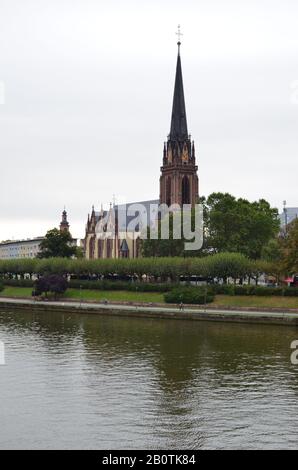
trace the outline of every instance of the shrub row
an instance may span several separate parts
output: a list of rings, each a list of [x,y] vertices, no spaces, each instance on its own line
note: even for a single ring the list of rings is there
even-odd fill
[[[178,281],[180,276],[198,275],[197,276],[225,279],[229,277],[236,278],[248,276],[254,277],[263,272],[270,274],[274,273],[274,267],[269,263],[257,261],[251,261],[241,254],[235,253],[221,253],[200,258],[196,257],[190,257],[184,258],[180,257],[172,258],[168,257],[164,258],[111,259],[103,259],[95,260],[56,258],[48,259],[28,259],[0,260],[0,275],[7,277],[14,275],[35,274],[71,274],[82,277],[105,276],[116,274],[121,277],[128,276],[137,276],[140,280],[143,275],[151,276],[156,279]]]
[[[233,295],[245,295],[250,296],[254,295],[259,296],[268,296],[272,295],[279,296],[298,296],[298,288],[273,288],[258,286],[252,286],[216,285],[211,286],[201,287],[177,287],[164,294],[164,300],[168,303],[180,303],[180,302],[188,304],[204,304],[212,302],[216,294]]]
[[[68,285],[70,289],[71,288],[79,289],[80,287],[83,289],[106,290],[123,290],[128,291],[151,292],[167,292],[174,288],[176,284],[170,283],[156,283],[138,282],[116,281],[103,280],[97,281],[89,281],[71,280]]]
[[[5,286],[16,287],[33,287],[34,283],[34,281],[29,279],[4,279],[1,281]]]
[[[231,285],[214,285],[211,287],[214,294],[229,295],[252,296],[250,295],[263,296],[298,296],[298,288],[292,287],[270,287],[251,285],[244,285],[242,286],[229,284]]]
[[[173,303],[177,304],[181,302],[185,304],[204,304],[212,302],[214,299],[214,294],[209,289],[205,289],[200,287],[195,288],[193,287],[178,287],[164,294],[164,299],[166,303]]]
[[[158,292],[163,293],[171,291],[175,288],[182,287],[177,283],[157,283],[139,282],[102,280],[98,281],[72,280],[68,284],[69,288],[79,289],[81,285],[81,289],[106,290],[121,290],[128,291],[151,292]],[[253,295],[260,296],[298,296],[298,288],[290,287],[267,287],[252,285],[217,284],[208,285],[208,291],[213,293],[215,295],[232,295],[249,296]],[[33,287],[34,283],[32,280],[26,279],[3,279],[0,283],[8,286],[17,287]],[[193,289],[196,291],[200,291],[201,287],[190,286],[188,289]]]
[[[174,288],[177,285],[173,283],[158,283],[138,282],[124,281],[96,280],[91,281],[81,280],[70,280],[68,283],[68,288],[80,289],[105,290],[122,290],[129,291],[152,292],[166,292]],[[5,279],[1,282],[7,286],[16,287],[34,287],[34,281],[29,279]]]

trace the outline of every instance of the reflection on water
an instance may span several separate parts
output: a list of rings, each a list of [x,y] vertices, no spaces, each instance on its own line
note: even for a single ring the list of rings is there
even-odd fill
[[[0,420],[0,448],[34,448],[151,449],[298,448],[298,367],[290,364],[290,342],[298,337],[298,328],[149,319],[121,318],[91,315],[7,312],[0,312],[0,340],[5,342],[7,366],[0,366]]]

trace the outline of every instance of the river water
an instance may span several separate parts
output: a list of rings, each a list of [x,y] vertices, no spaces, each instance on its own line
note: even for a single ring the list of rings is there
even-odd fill
[[[298,338],[298,329],[288,327],[151,319],[122,318],[91,315],[0,311],[0,339],[5,345],[5,365],[0,365],[0,449],[277,449],[298,449],[298,366],[292,365],[290,343]]]

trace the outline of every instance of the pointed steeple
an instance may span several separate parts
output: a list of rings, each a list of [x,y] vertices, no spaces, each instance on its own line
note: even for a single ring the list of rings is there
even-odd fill
[[[188,133],[182,74],[180,51],[181,44],[180,39],[182,35],[179,24],[177,33],[178,39],[178,52],[173,102],[170,132],[165,146],[164,146],[160,180],[160,203],[165,204],[169,207],[175,204],[181,207],[185,204],[190,204],[194,207],[198,200],[198,179],[194,143],[191,142],[191,137]]]
[[[185,103],[184,94],[182,73],[180,51],[180,46],[181,44],[179,39],[178,43],[178,54],[177,61],[175,82],[172,111],[170,135],[169,136],[170,140],[179,141],[183,141],[188,139],[188,133],[187,124]]]

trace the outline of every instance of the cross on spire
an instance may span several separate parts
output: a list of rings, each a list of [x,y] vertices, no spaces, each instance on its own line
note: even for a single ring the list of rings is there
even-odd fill
[[[180,24],[178,24],[178,32],[177,30],[176,34],[178,38],[178,43],[177,43],[179,47],[181,44],[181,36],[183,36],[183,33],[181,33]]]
[[[183,142],[185,140],[189,138],[188,134],[187,125],[185,103],[184,96],[183,83],[181,63],[180,50],[180,37],[182,34],[180,30],[180,25],[178,25],[178,31],[177,33],[179,41],[178,42],[178,53],[176,71],[172,112],[171,125],[170,136],[171,140]]]

